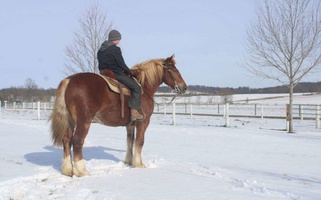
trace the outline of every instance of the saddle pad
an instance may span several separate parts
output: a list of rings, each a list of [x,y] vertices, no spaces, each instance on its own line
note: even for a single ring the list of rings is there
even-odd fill
[[[130,96],[130,91],[127,87],[116,80],[106,76],[99,74],[97,75],[101,76],[104,79],[111,90],[115,92],[120,94],[119,84],[120,86],[121,84],[121,88],[122,90],[124,95]]]

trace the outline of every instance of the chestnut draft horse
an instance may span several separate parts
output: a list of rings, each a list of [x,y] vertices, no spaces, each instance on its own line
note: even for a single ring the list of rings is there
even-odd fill
[[[153,97],[159,86],[164,83],[174,89],[178,93],[185,93],[187,86],[181,75],[175,66],[174,55],[166,59],[155,59],[138,64],[131,68],[133,74],[141,85],[143,89],[143,94],[141,97],[141,107],[147,117],[142,121],[137,121],[129,125],[130,121],[130,110],[128,107],[129,96],[125,96],[125,105],[124,118],[121,117],[121,112],[120,95],[110,90],[104,79],[99,75],[92,73],[79,73],[68,77],[60,82],[57,90],[55,103],[53,112],[50,118],[53,143],[56,146],[63,146],[62,174],[69,176],[83,176],[89,174],[84,165],[82,150],[85,139],[91,124],[94,119],[100,123],[109,126],[126,126],[127,132],[127,150],[125,163],[134,167],[144,167],[141,156],[144,140],[145,132],[149,124],[154,107]],[[73,147],[73,161],[72,163],[71,148]],[[135,135],[135,128],[136,130],[136,138]]]

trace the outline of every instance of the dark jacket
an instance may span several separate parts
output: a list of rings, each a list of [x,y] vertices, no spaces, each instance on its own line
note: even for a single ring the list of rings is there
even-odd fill
[[[109,69],[113,71],[116,75],[119,75],[125,73],[131,75],[132,75],[132,73],[125,63],[120,48],[111,42],[109,41],[105,41],[102,45],[99,51],[98,50],[97,56],[99,64],[99,70],[105,69]]]

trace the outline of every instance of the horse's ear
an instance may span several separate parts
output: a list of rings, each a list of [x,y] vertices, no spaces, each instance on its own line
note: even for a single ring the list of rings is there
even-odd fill
[[[172,61],[175,56],[175,54],[173,54],[173,55],[165,59],[167,60],[164,61]]]

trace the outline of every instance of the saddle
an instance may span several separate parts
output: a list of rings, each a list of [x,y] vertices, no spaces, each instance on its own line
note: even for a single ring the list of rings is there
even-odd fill
[[[131,96],[130,95],[131,93],[129,89],[124,85],[115,79],[108,76],[99,74],[106,82],[108,86],[112,91],[121,95]]]
[[[107,69],[105,69],[100,71],[101,74],[97,74],[99,75],[104,79],[110,89],[114,92],[120,94],[121,112],[121,118],[124,118],[124,95],[129,96],[131,95],[131,91],[123,84],[116,80],[116,77],[112,71]],[[140,85],[136,79],[134,78],[135,81]],[[143,93],[143,90],[142,91]]]

